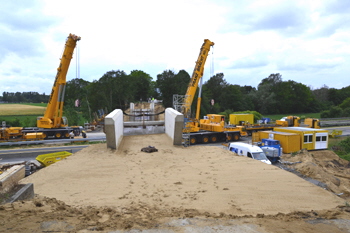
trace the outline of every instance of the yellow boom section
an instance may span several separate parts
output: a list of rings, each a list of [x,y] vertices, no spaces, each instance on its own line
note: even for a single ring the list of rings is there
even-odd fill
[[[37,122],[37,127],[44,128],[55,128],[66,127],[67,123],[63,116],[63,108],[65,89],[66,81],[66,77],[70,63],[71,59],[72,59],[74,50],[76,46],[77,41],[78,41],[82,38],[73,34],[69,34],[65,44],[65,48],[61,58],[61,60],[59,65],[50,97],[46,110],[43,117],[38,117]]]
[[[214,45],[214,42],[212,42],[208,39],[205,39],[200,51],[198,58],[196,62],[196,65],[193,72],[192,77],[187,90],[186,95],[184,112],[183,113],[185,117],[188,117],[190,110],[199,81],[202,77],[204,72],[204,67],[208,54],[210,50],[210,47]]]

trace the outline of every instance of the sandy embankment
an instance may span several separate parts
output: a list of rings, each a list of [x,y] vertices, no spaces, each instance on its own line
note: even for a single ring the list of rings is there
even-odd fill
[[[161,209],[182,208],[217,214],[247,215],[289,213],[295,211],[304,211],[328,209],[344,204],[343,200],[329,192],[304,180],[293,174],[280,169],[249,158],[235,156],[230,152],[217,147],[207,146],[193,146],[186,148],[179,146],[173,146],[170,139],[164,134],[154,135],[125,136],[119,151],[114,151],[106,148],[106,144],[92,145],[60,162],[43,169],[24,179],[22,183],[34,183],[35,193],[41,195],[60,200],[69,205],[78,206],[108,206],[120,209],[134,207],[156,206]],[[160,151],[153,153],[140,152],[141,148],[150,145],[155,147]]]

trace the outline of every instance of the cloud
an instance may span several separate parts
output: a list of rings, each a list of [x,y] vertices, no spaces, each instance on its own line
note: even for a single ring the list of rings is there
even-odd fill
[[[325,3],[324,12],[325,15],[330,14],[348,14],[350,11],[350,3],[349,1],[339,0],[331,0],[333,1],[328,1]]]
[[[266,0],[264,1],[234,1],[230,11],[227,12],[226,17],[231,26],[227,28],[222,28],[223,32],[231,31],[235,30],[247,34],[258,31],[274,31],[279,33],[284,36],[296,35],[305,31],[309,22],[308,8],[300,4],[300,1],[280,1]],[[234,11],[233,15],[231,11]]]
[[[350,38],[349,22],[350,12],[348,1],[327,1],[297,0],[291,1],[269,0],[180,0],[176,1],[166,0],[132,0],[128,1],[102,0],[98,2],[89,0],[29,1],[3,1],[0,12],[0,91],[36,91],[50,93],[66,38],[70,32],[82,37],[74,53],[67,77],[67,81],[76,77],[76,59],[79,54],[80,66],[80,77],[88,81],[97,80],[110,70],[122,70],[127,73],[136,69],[148,73],[155,81],[157,75],[167,69],[178,71],[183,69],[192,74],[199,51],[204,39],[211,39],[216,44],[210,52],[205,69],[205,79],[209,78],[211,72],[223,72],[227,81],[242,85],[256,85],[264,78],[279,72],[285,77],[296,80],[300,77],[308,76],[305,82],[315,83],[312,78],[331,87],[335,84],[341,87],[349,84],[341,81],[349,68]],[[213,62],[215,70],[209,68]],[[331,75],[332,81],[325,79]]]
[[[42,31],[52,25],[56,21],[52,17],[46,16],[42,13],[43,2],[34,0],[22,1],[14,0],[12,1],[2,1],[1,5],[0,14],[0,20],[1,24],[13,31]]]
[[[255,68],[267,66],[269,64],[268,59],[267,57],[263,55],[261,58],[258,54],[257,57],[246,57],[241,59],[237,61],[230,67],[228,68],[237,69]]]
[[[49,16],[45,16],[41,11],[43,4],[39,1],[19,1],[16,0],[12,1],[2,1],[0,11],[0,62],[12,53],[22,56],[40,56],[43,54],[42,37],[46,29],[56,23],[55,18]]]

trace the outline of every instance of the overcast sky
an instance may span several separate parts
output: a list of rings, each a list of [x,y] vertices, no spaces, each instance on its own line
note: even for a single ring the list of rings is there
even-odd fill
[[[51,90],[67,36],[71,33],[81,36],[67,76],[67,81],[78,77],[88,81],[98,80],[107,72],[113,70],[123,70],[128,74],[133,70],[141,70],[147,73],[156,81],[158,74],[168,69],[177,71],[184,69],[191,75],[204,39],[209,39],[216,44],[211,50],[205,68],[204,82],[210,78],[210,74],[223,73],[227,82],[232,84],[256,86],[265,78],[274,73],[281,73],[283,81],[294,80],[316,89],[326,85],[331,88],[339,89],[350,85],[350,1],[346,0],[178,0],[101,0],[97,1],[83,0],[0,0],[0,96],[4,92],[26,92],[31,91],[49,94]]]

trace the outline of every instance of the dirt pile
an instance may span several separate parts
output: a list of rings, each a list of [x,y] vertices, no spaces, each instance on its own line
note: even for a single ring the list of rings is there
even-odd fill
[[[0,232],[108,232],[121,230],[117,232],[138,232],[143,229],[150,229],[146,232],[322,232],[350,232],[350,208],[345,201],[336,195],[275,166],[266,164],[249,158],[236,156],[231,152],[215,146],[193,146],[189,147],[173,146],[171,139],[164,134],[151,135],[125,136],[118,151],[107,149],[106,144],[92,145],[55,164],[43,169],[24,179],[21,183],[33,183],[36,196],[34,200],[0,206]],[[159,151],[151,153],[142,152],[141,148],[153,146]]]
[[[295,154],[286,154],[281,157],[283,161],[287,161],[292,163],[285,163],[291,168],[297,171],[303,175],[314,179],[326,184],[326,188],[330,191],[349,201],[350,199],[350,162],[346,160],[342,159],[332,151],[327,150],[313,151],[302,150]]]
[[[109,207],[96,207],[92,206],[84,207],[80,206],[74,207],[66,204],[53,198],[42,197],[37,195],[33,200],[17,202],[0,206],[0,232],[77,232],[81,233],[94,232],[125,232],[140,232],[145,229],[149,232],[234,232],[252,233],[255,232],[298,232],[337,233],[350,231],[350,206],[340,206],[336,208],[327,210],[301,212],[297,211],[286,214],[265,215],[261,214],[257,216],[235,216],[223,214],[215,215],[205,212],[200,212],[194,209],[172,208],[167,210],[144,204],[140,204],[119,210]]]

